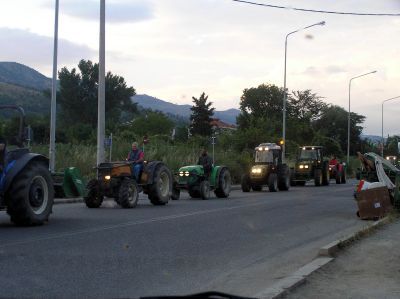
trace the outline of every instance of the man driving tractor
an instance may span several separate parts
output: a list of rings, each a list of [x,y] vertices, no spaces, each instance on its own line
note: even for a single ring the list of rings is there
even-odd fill
[[[142,152],[139,148],[138,150],[138,144],[137,142],[133,142],[131,151],[128,153],[127,160],[133,162],[132,169],[132,171],[137,182],[138,181],[140,180],[140,174],[143,169],[144,155],[143,150]]]
[[[208,156],[207,150],[205,148],[201,151],[201,155],[200,155],[198,160],[197,165],[202,165],[204,170],[204,175],[205,173],[206,178],[208,178],[211,172],[213,163],[212,158]]]

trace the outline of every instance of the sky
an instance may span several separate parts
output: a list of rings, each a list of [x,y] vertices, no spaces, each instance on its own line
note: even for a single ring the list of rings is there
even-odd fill
[[[322,21],[326,22],[326,26],[316,26],[289,36],[287,59],[287,87],[290,91],[311,89],[329,103],[348,108],[350,78],[375,70],[377,73],[353,80],[351,90],[351,110],[366,116],[364,134],[381,135],[381,113],[382,101],[400,95],[400,17],[349,16],[299,12],[289,9],[276,9],[249,5],[228,0],[106,0],[106,69],[125,78],[129,86],[133,86],[139,94],[147,94],[173,103],[191,104],[192,95],[197,97],[204,91],[218,110],[237,108],[244,89],[265,83],[283,86],[284,62],[284,43],[286,34],[297,29]],[[47,76],[51,77],[54,25],[54,0],[0,0],[0,61],[14,61],[28,65]],[[99,30],[99,0],[60,0],[58,67],[76,67],[80,59],[98,60]],[[257,0],[262,3],[304,8],[369,13],[400,13],[400,0],[344,0],[328,1],[306,0]],[[384,106],[384,135],[399,134],[400,100],[387,102]]]

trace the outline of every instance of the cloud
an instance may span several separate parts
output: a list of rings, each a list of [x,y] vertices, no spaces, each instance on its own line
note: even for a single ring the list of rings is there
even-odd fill
[[[153,17],[153,7],[148,1],[138,0],[133,0],[129,1],[122,1],[116,2],[106,1],[106,21],[112,23],[129,23],[152,19]],[[98,22],[100,5],[98,0],[69,0],[71,1],[66,1],[60,5],[60,14],[65,14],[70,16],[93,21],[94,20]],[[53,9],[54,7],[54,1],[50,1],[45,4],[45,7]]]
[[[1,46],[0,57],[0,61],[13,61],[25,64],[29,66],[47,70],[52,65],[53,49],[53,38],[51,37],[40,35],[26,30],[10,28],[0,27],[0,42]],[[90,59],[97,53],[85,45],[79,45],[63,39],[59,39],[59,43],[58,47],[59,51],[59,64],[76,64],[81,58]]]
[[[344,68],[344,67],[332,65],[325,67],[324,70],[326,73],[331,74],[344,73],[348,71]]]

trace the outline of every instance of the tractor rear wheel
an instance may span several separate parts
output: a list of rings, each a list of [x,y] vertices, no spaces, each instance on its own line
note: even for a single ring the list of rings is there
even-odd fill
[[[204,200],[208,200],[210,197],[210,183],[206,180],[205,180],[200,183],[200,194],[202,199]]]
[[[139,197],[138,187],[136,181],[132,179],[128,178],[124,178],[121,183],[119,190],[118,201],[122,208],[135,208],[137,205]]]
[[[214,192],[217,197],[220,198],[228,198],[231,190],[231,176],[229,171],[227,168],[223,168],[219,174],[218,181],[218,186],[215,190]]]
[[[173,185],[172,175],[168,168],[164,165],[159,165],[156,169],[154,175],[154,180],[152,184],[149,189],[149,199],[153,205],[163,205],[167,204],[171,196],[172,192],[172,183]]]
[[[85,197],[84,196],[84,201],[87,207],[90,208],[99,208],[101,205],[103,201],[103,197],[99,192],[99,183],[97,179],[93,179],[88,182],[86,187],[87,191],[87,193]]]
[[[51,175],[43,163],[32,161],[15,177],[6,196],[8,203],[7,212],[11,217],[11,221],[18,225],[40,225],[47,221],[52,210],[54,198],[54,192]]]
[[[271,173],[268,178],[268,187],[270,192],[276,192],[278,189],[278,178],[276,173]]]
[[[315,169],[314,178],[314,182],[315,186],[321,186],[323,181],[322,169]]]
[[[248,174],[244,174],[241,179],[241,187],[243,192],[250,192],[251,188],[251,183],[250,185],[251,181],[250,178]]]

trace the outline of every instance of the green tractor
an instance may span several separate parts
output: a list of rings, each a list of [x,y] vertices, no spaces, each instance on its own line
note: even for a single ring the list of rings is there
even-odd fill
[[[219,198],[228,198],[231,190],[231,176],[229,170],[226,166],[213,166],[210,173],[209,177],[206,177],[203,166],[199,165],[193,165],[189,166],[185,166],[180,168],[176,176],[172,198],[176,200],[179,199],[181,189],[187,190],[191,198],[199,198],[206,200],[210,198],[210,193],[213,189],[215,195]]]
[[[262,186],[267,185],[270,192],[275,192],[279,190],[284,191],[289,190],[290,184],[290,168],[284,163],[282,163],[282,150],[280,146],[274,143],[263,143],[255,148],[255,164],[251,167],[250,171],[242,176],[241,187],[243,192],[258,191],[262,191]]]
[[[52,211],[54,196],[54,191],[52,178],[49,169],[49,160],[44,156],[35,153],[31,153],[24,143],[28,140],[26,132],[29,132],[25,124],[25,114],[22,107],[13,105],[0,106],[0,110],[16,110],[19,114],[19,131],[17,136],[3,136],[0,139],[0,210],[6,209],[11,218],[12,222],[18,225],[40,225],[47,222]],[[17,146],[12,149],[11,146]]]
[[[99,208],[103,201],[104,197],[113,198],[122,208],[135,208],[138,202],[140,190],[143,190],[143,193],[148,195],[150,202],[154,205],[166,205],[169,201],[172,195],[172,190],[173,178],[171,172],[163,162],[159,161],[144,162],[144,167],[139,180],[135,179],[132,172],[132,162],[125,161],[119,162],[111,162],[101,163],[97,168],[97,179],[90,180],[87,185],[87,193],[84,200],[88,208]]]
[[[330,180],[329,169],[329,162],[324,156],[324,151],[322,146],[304,146],[299,148],[299,150],[296,161],[295,166],[292,170],[291,185],[294,186],[304,186],[308,180],[314,180],[314,185],[317,186],[325,185],[329,185]]]

